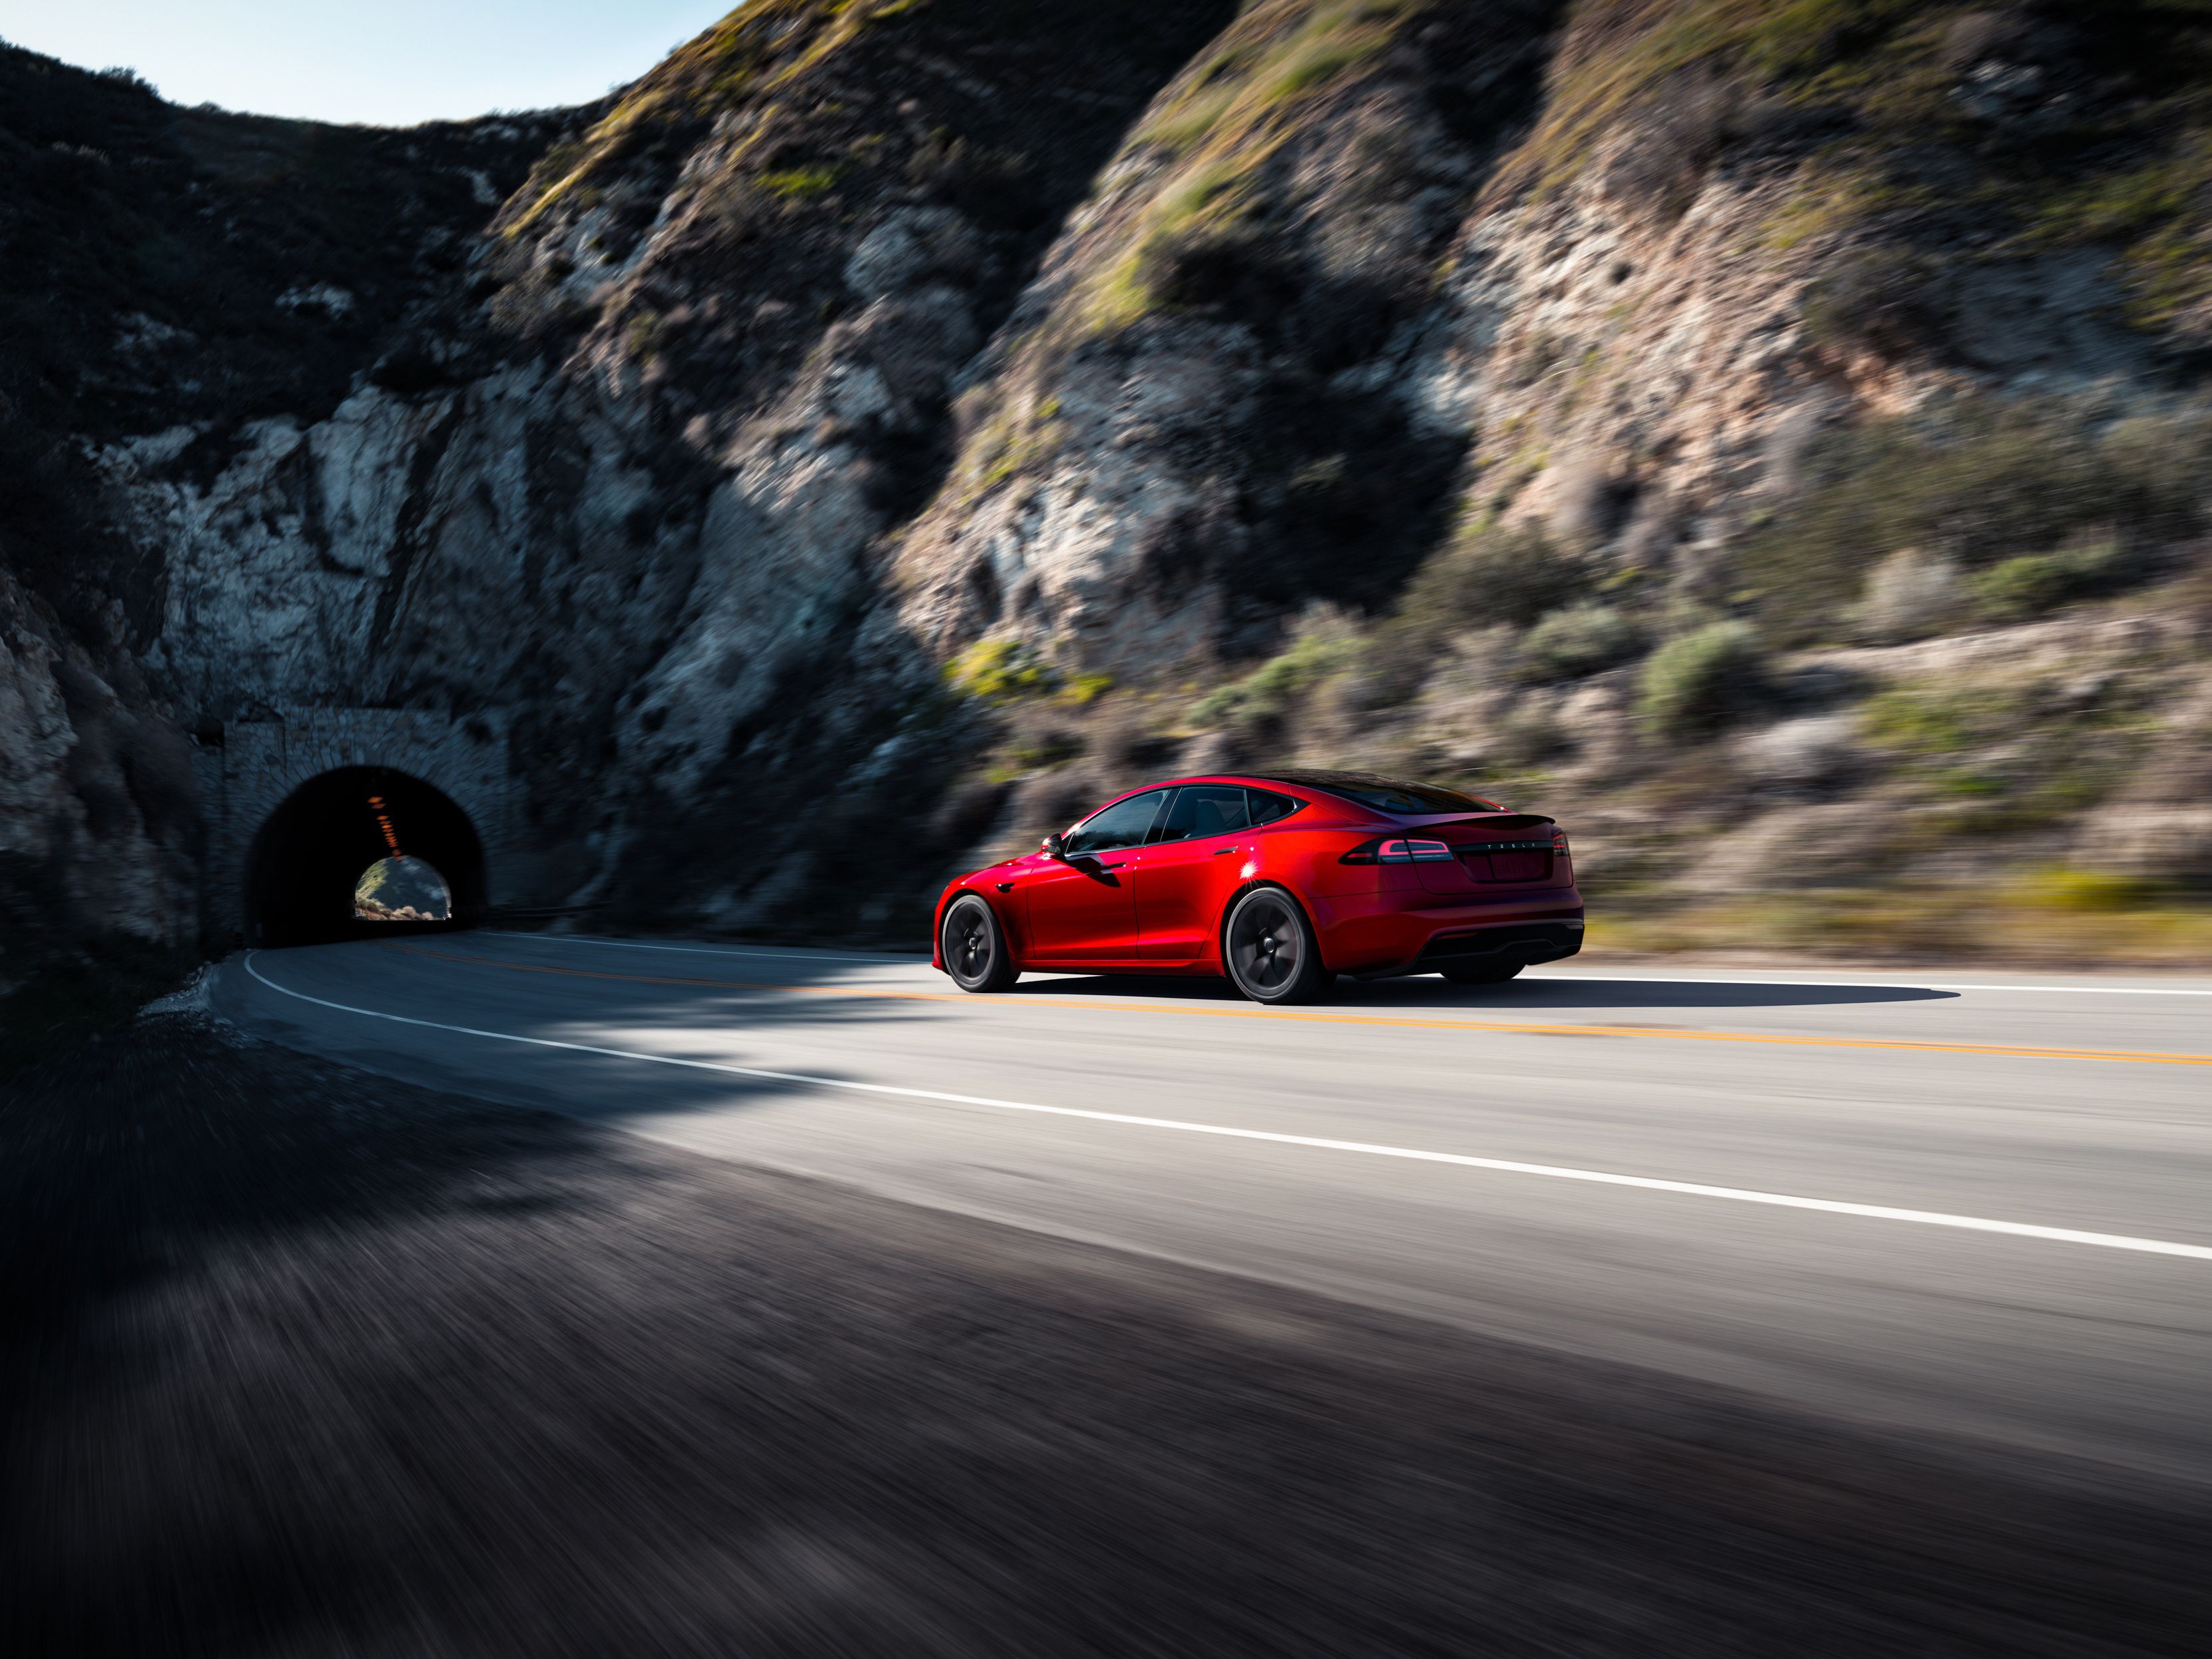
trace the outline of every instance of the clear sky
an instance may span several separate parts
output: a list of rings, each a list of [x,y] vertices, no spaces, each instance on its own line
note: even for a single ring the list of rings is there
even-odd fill
[[[87,68],[131,67],[174,102],[335,121],[396,125],[586,101],[645,71],[670,50],[735,8],[739,0],[0,0],[0,39]]]

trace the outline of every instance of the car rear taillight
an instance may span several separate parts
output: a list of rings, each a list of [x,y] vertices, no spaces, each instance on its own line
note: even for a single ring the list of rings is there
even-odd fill
[[[1346,865],[1388,863],[1450,862],[1455,856],[1451,847],[1440,841],[1404,838],[1382,838],[1365,842],[1343,855],[1340,861]]]
[[[1551,844],[1555,856],[1564,858],[1569,856],[1570,851],[1568,839],[1563,830],[1554,827],[1551,836]]]

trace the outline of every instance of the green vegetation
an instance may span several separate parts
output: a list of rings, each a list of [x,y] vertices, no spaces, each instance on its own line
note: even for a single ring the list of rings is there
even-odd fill
[[[955,658],[945,669],[947,682],[957,693],[988,702],[1004,703],[1060,690],[1064,678],[1055,667],[1041,658],[1027,642],[1007,639],[979,640]]]
[[[1904,0],[1689,0],[1652,5],[1639,0],[1581,0],[1571,24],[1584,49],[1565,58],[1555,76],[1543,117],[1510,165],[1510,182],[1549,192],[1571,181],[1589,161],[1601,136],[1628,119],[1682,96],[1690,77],[1709,76],[1729,89],[1770,86],[1806,95],[1863,87],[1927,56],[1946,8]],[[1716,102],[1706,118],[1717,127],[1730,112],[1725,102]]]
[[[1893,688],[1867,701],[1861,718],[1868,756],[1901,791],[1912,829],[1906,851],[1929,851],[1950,843],[1992,844],[2064,822],[2106,799],[2139,763],[2156,724],[2143,712],[2142,684],[2122,680],[2089,700],[2053,703],[2052,688],[2033,678],[1984,677]]]
[[[659,313],[641,308],[633,313],[623,330],[624,344],[632,356],[643,359],[655,356],[665,331],[665,321]]]
[[[1610,668],[1633,657],[1644,644],[1643,629],[1619,609],[1585,602],[1555,611],[1542,618],[1522,640],[1518,665],[1522,678],[1540,681],[1578,678]]]
[[[2125,548],[2113,534],[2091,536],[2052,553],[2018,556],[1977,574],[1969,586],[1978,612],[1988,620],[2001,623],[2027,620],[2045,613],[2074,599],[2102,592],[2124,580],[2133,567]]]
[[[1241,678],[1215,690],[1194,707],[1191,718],[1202,727],[1232,722],[1250,726],[1278,720],[1300,698],[1319,684],[1357,662],[1362,654],[1361,637],[1345,618],[1333,612],[1320,612],[1307,618],[1291,647]]]
[[[2042,866],[2021,876],[2014,890],[2018,896],[2051,909],[2105,915],[2123,912],[2150,904],[2161,896],[2159,884],[2140,877],[2102,871],[2084,870],[2061,865]]]
[[[1637,712],[1647,732],[1663,739],[1682,739],[1706,735],[1723,723],[1747,702],[1759,683],[1764,658],[1754,630],[1740,620],[1711,623],[1665,642],[1646,662],[1639,682]]]
[[[755,180],[764,191],[787,204],[812,201],[834,191],[848,169],[843,166],[831,163],[764,172]]]
[[[1333,87],[1380,53],[1403,25],[1434,0],[1260,0],[1227,31],[1216,54],[1183,76],[1136,137],[1174,159],[1174,166],[1133,227],[1121,258],[1109,261],[1092,285],[1085,319],[1094,331],[1121,326],[1161,307],[1193,303],[1203,298],[1209,270],[1234,263],[1242,250],[1246,222],[1261,204],[1261,171],[1294,131],[1302,101]]]
[[[2140,567],[2110,546],[2114,526],[2150,546],[2185,539],[2203,527],[2198,481],[2212,455],[2212,422],[2199,415],[2144,417],[2100,427],[2094,410],[2064,405],[1971,404],[1929,421],[1874,422],[1830,438],[1811,458],[1811,485],[1746,543],[1740,561],[1765,618],[1784,639],[1815,640],[1830,635],[1875,564],[1906,548],[1977,571],[1971,590],[1992,615],[2016,614],[2130,580]],[[1994,569],[2039,552],[2054,555],[2054,562]]]
[[[1057,767],[1083,754],[1085,746],[1080,738],[1065,730],[1050,729],[1014,740],[1006,747],[1002,781],[1027,771]]]
[[[1947,756],[1966,750],[1980,737],[1985,737],[2003,710],[1984,692],[1949,689],[1906,687],[1882,692],[1869,699],[1865,706],[1862,728],[1869,742],[1881,748],[1916,756]]]
[[[1631,142],[1620,161],[1648,198],[1680,203],[1723,152],[1798,128],[1837,133],[1801,169],[1797,188],[1770,223],[1769,240],[1780,251],[1840,236],[1876,220],[1928,231],[1947,261],[2011,257],[2053,247],[2121,245],[2125,250],[2135,320],[2149,327],[2212,324],[2212,10],[2196,0],[2124,0],[2092,9],[1990,5],[1966,0],[1583,0],[1576,6],[1542,118],[1502,173],[1499,189],[1554,192],[1577,179],[1610,136],[1626,131]],[[1980,88],[1968,77],[1984,61],[2027,66],[2021,90]]]
[[[1420,8],[1426,0],[1262,0],[1226,32],[1221,48],[1165,99],[1138,137],[1174,150],[1188,153],[1226,137],[1246,138],[1269,125],[1280,105],[1333,80],[1382,50],[1406,15]]]
[[[913,0],[752,0],[678,49],[635,86],[582,138],[554,148],[540,161],[501,228],[509,240],[522,234],[558,203],[574,204],[580,191],[613,181],[616,171],[638,152],[652,148],[672,131],[691,127],[744,97],[772,110],[774,99],[873,23],[911,11]],[[816,199],[836,185],[839,170],[822,165],[764,170],[757,177],[763,187],[787,204]]]
[[[1425,563],[1408,585],[1399,605],[1399,618],[1433,635],[1448,629],[1504,623],[1522,627],[1574,600],[1591,586],[1594,574],[1583,560],[1559,549],[1540,529],[1528,525],[1501,526],[1477,521]]]
[[[1593,908],[1589,951],[1732,951],[1759,947],[1894,960],[1903,957],[2047,964],[2146,962],[2193,968],[2212,955],[2212,909],[2146,884],[2056,866],[1981,883],[1898,883],[1710,902]]]
[[[2032,245],[2056,246],[2117,242],[2124,246],[2131,289],[2130,316],[2141,325],[2161,329],[2212,303],[2212,86],[2205,85],[2204,47],[2198,44],[2196,82],[2145,112],[2139,124],[2148,129],[2154,120],[2172,136],[2162,155],[2145,164],[2117,174],[2094,175],[2053,192],[2040,205],[2026,239]]]
[[[1840,165],[1814,167],[1805,181],[1768,222],[1765,236],[1768,246],[1785,252],[1811,241],[1830,239],[1862,223],[1898,200],[1886,190],[1878,173],[1863,166]]]
[[[1917,775],[1947,793],[1974,795],[1998,793],[1976,757],[2021,732],[2032,722],[2033,688],[1971,684],[1903,686],[1879,693],[1865,703],[1861,727],[1871,751],[1907,763],[1906,775]],[[2066,769],[2063,763],[2032,769],[2047,776]]]
[[[1064,429],[1057,418],[1058,400],[1054,399],[1027,422],[1012,416],[999,417],[986,424],[971,442],[963,468],[971,495],[979,495],[1010,480],[1018,472],[1036,467],[1049,457],[1058,447]]]

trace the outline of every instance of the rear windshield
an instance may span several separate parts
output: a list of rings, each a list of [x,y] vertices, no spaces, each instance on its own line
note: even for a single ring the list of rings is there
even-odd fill
[[[1497,805],[1461,792],[1427,784],[1364,775],[1282,775],[1283,780],[1322,788],[1372,809],[1398,816],[1415,816],[1450,812],[1502,811]]]

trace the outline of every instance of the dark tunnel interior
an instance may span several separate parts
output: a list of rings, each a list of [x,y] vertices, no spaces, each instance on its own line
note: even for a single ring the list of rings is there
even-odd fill
[[[384,768],[356,767],[319,774],[289,794],[258,830],[250,851],[246,872],[244,930],[248,945],[277,946],[391,935],[398,930],[441,931],[481,921],[487,902],[483,845],[466,813],[442,792],[415,777]],[[357,921],[354,909],[355,886],[368,867],[396,852],[425,861],[440,873],[452,893],[452,922],[394,923]]]

